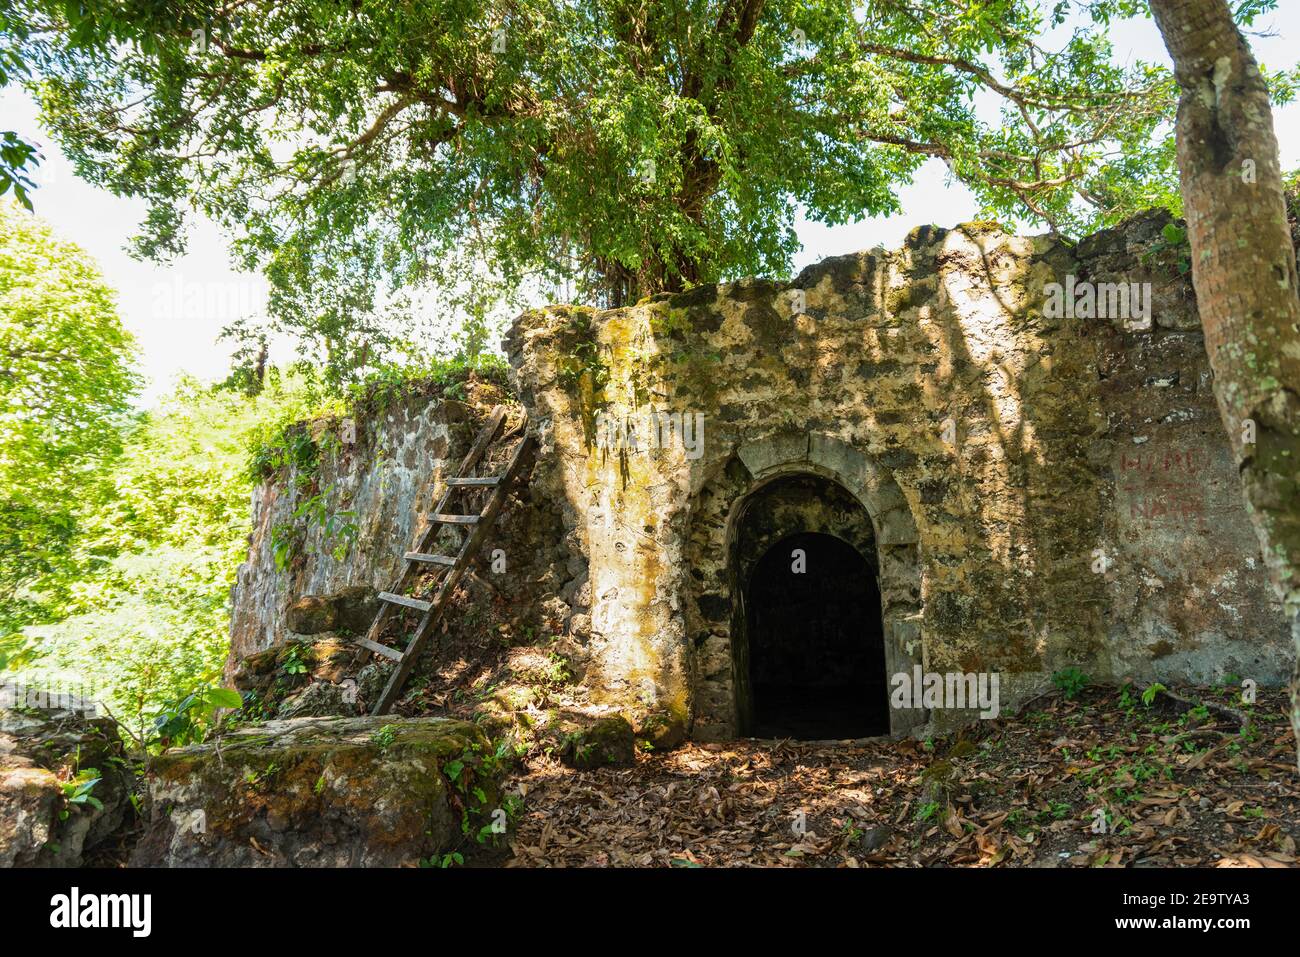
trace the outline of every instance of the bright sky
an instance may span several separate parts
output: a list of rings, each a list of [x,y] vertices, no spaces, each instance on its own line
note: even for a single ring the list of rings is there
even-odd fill
[[[32,197],[37,210],[62,236],[79,244],[97,259],[110,282],[119,292],[122,319],[141,344],[141,367],[150,385],[142,399],[147,403],[166,390],[181,371],[209,380],[224,377],[229,370],[231,344],[216,341],[220,330],[245,313],[256,309],[266,293],[262,280],[230,269],[228,248],[217,228],[208,222],[192,223],[188,255],[170,264],[137,262],[124,249],[145,214],[144,202],[117,198],[76,178],[65,158],[39,125],[36,106],[25,92],[11,87],[0,92],[0,126],[39,144],[45,158],[37,177],[39,188]],[[923,168],[912,185],[899,192],[904,213],[832,228],[800,218],[796,228],[804,249],[795,258],[795,271],[826,257],[882,245],[895,248],[914,226],[931,223],[948,227],[975,217],[976,207],[968,191],[960,184],[947,182],[947,169],[936,159]],[[1268,35],[1249,37],[1257,57],[1272,68],[1289,67],[1297,60],[1291,45],[1300,37],[1300,2],[1282,0],[1281,9],[1259,20],[1255,29]],[[1113,38],[1117,58],[1169,62],[1155,24],[1149,20],[1132,20],[1118,27]],[[1293,104],[1274,113],[1284,170],[1300,166],[1300,105]],[[273,359],[288,359],[287,348],[281,347]]]

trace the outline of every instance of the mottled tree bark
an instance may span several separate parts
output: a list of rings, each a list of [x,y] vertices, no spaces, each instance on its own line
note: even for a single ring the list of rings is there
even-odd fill
[[[1260,541],[1265,563],[1290,620],[1300,658],[1300,312],[1295,254],[1288,229],[1278,149],[1266,87],[1250,49],[1234,23],[1226,0],[1149,0],[1173,63],[1181,92],[1177,121],[1177,152],[1192,255],[1192,273],[1220,411],[1238,461],[1247,504]],[[1300,739],[1300,662],[1292,679],[1292,722]]]

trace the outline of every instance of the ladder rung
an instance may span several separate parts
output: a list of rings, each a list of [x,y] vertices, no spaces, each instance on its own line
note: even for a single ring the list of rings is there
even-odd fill
[[[432,603],[422,600],[399,595],[388,592],[380,592],[378,597],[382,600],[412,608],[424,612],[428,611]]]
[[[465,525],[477,523],[480,519],[480,515],[476,514],[465,515],[457,514],[434,514],[431,521],[448,524],[461,524]]]
[[[370,651],[377,653],[396,661],[400,661],[402,657],[402,653],[394,649],[365,638],[355,638],[354,642]]]
[[[490,476],[486,477],[453,477],[446,479],[447,486],[494,486],[500,482],[500,476]]]
[[[404,558],[409,561],[416,561],[435,564],[450,567],[454,567],[456,563],[457,559],[449,556],[417,552],[406,552]]]

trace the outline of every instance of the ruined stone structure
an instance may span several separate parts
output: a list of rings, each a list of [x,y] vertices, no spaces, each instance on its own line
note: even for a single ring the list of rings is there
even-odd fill
[[[1277,686],[1290,674],[1288,631],[1265,578],[1213,397],[1191,286],[1159,238],[1165,217],[1153,214],[1071,246],[1049,237],[1018,238],[986,225],[915,229],[901,249],[837,257],[808,268],[790,284],[746,280],[612,310],[554,307],[522,315],[507,336],[508,359],[540,446],[524,502],[504,515],[502,545],[518,573],[503,577],[502,592],[580,648],[581,681],[591,705],[621,712],[636,724],[682,722],[697,740],[797,731],[780,723],[786,695],[800,691],[833,714],[855,695],[864,703],[827,737],[902,732],[964,716],[884,706],[889,675],[923,671],[999,674],[1004,707],[1044,686],[1052,672],[1074,665],[1099,680],[1210,682],[1235,676]],[[385,586],[443,472],[464,446],[441,407],[406,407],[365,428],[381,439],[328,465],[323,487],[358,514],[363,529],[351,559],[331,563],[323,550],[286,576],[274,572],[269,529],[294,501],[286,486],[268,483],[255,502],[257,528],[235,597],[235,659],[284,639],[283,610],[295,599],[348,585]]]
[[[1153,215],[1070,247],[1050,238],[1015,238],[989,226],[915,230],[902,249],[838,257],[807,268],[791,285],[748,280],[605,312],[559,307],[520,317],[507,342],[523,400],[533,408],[542,445],[535,479],[563,504],[566,530],[588,567],[573,610],[594,651],[586,680],[594,693],[634,711],[665,709],[687,716],[696,738],[723,738],[751,730],[752,564],[762,543],[797,533],[826,532],[853,544],[878,578],[885,671],[998,672],[1012,701],[1067,665],[1101,678],[1209,682],[1233,675],[1279,685],[1290,671],[1287,630],[1262,570],[1214,400],[1190,284],[1159,248],[1162,216]],[[772,508],[793,477],[814,478],[832,492],[805,494],[833,505],[826,511]],[[665,427],[662,412],[702,417],[703,436]],[[897,733],[937,715],[891,708],[890,729]],[[1060,310],[1061,290],[1101,292]],[[1127,310],[1116,291],[1132,283]],[[778,527],[755,532],[756,516]]]

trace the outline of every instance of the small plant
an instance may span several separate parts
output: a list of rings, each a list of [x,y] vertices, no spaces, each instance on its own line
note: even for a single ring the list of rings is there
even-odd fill
[[[394,743],[396,735],[396,727],[391,724],[386,724],[374,732],[371,737],[371,742],[381,750],[385,750]]]
[[[548,678],[553,684],[563,684],[571,681],[573,676],[569,669],[567,659],[555,651],[551,651],[548,655],[551,666]]]
[[[88,805],[97,810],[103,810],[103,803],[91,793],[102,778],[97,769],[87,768],[81,770],[75,777],[61,785],[64,798],[69,805],[83,806]],[[69,813],[65,809],[59,816],[65,820]]]
[[[1039,811],[1035,818],[1040,821],[1045,821],[1049,819],[1059,821],[1069,817],[1071,813],[1071,807],[1068,803],[1057,801],[1049,801],[1046,808]]]
[[[941,809],[940,803],[936,801],[929,801],[920,805],[916,814],[916,820],[920,823],[926,822],[938,816]]]
[[[1148,686],[1142,693],[1141,698],[1143,705],[1150,708],[1158,694],[1167,690],[1163,684],[1157,682]]]
[[[200,741],[213,720],[217,711],[223,709],[241,709],[244,703],[240,694],[232,690],[215,687],[209,687],[192,692],[179,701],[164,708],[154,720],[154,734],[163,747]]]
[[[356,513],[352,509],[330,512],[326,504],[326,498],[333,492],[333,485],[304,500],[293,512],[294,520],[305,520],[308,526],[315,525],[321,528],[321,540],[327,551],[336,561],[341,561],[347,556],[358,535],[358,527],[355,521]]]
[[[1113,744],[1103,749],[1098,746],[1089,749],[1086,753],[1088,759],[1097,762],[1114,760],[1123,753],[1119,746]]]
[[[278,522],[273,525],[271,535],[271,546],[274,563],[277,571],[284,572],[290,565],[297,551],[297,535],[295,527],[290,523]]]
[[[298,646],[295,644],[290,646],[289,650],[282,665],[283,670],[286,674],[295,676],[307,673],[308,669],[307,663],[302,659],[300,650]]]
[[[1131,714],[1135,704],[1132,695],[1132,684],[1127,681],[1121,689],[1120,696],[1120,706],[1126,713]]]
[[[1186,228],[1173,223],[1167,223],[1162,230],[1161,238],[1153,244],[1143,258],[1147,263],[1166,256],[1172,258],[1179,275],[1186,275],[1191,269],[1191,253]]]
[[[280,769],[277,763],[272,763],[260,770],[248,769],[244,775],[244,782],[250,789],[255,790],[261,785],[276,774]]]
[[[1088,675],[1076,667],[1071,666],[1055,672],[1052,676],[1052,681],[1057,688],[1062,691],[1067,699],[1075,699],[1089,683],[1090,679]]]

